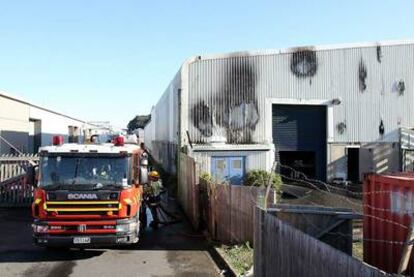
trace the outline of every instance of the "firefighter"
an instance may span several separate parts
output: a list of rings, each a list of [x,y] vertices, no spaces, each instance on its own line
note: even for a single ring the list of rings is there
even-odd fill
[[[159,220],[157,210],[158,206],[159,207],[161,199],[160,195],[163,189],[162,182],[161,182],[159,173],[156,171],[151,171],[148,176],[149,176],[149,183],[144,189],[144,195],[145,193],[144,199],[146,199],[146,204],[150,211],[153,218],[153,221],[149,224],[152,228],[156,229],[158,228]]]

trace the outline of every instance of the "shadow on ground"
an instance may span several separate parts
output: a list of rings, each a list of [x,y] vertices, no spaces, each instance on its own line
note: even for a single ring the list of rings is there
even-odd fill
[[[135,246],[106,248],[104,249],[88,249],[84,250],[74,249],[68,250],[48,249],[36,246],[32,243],[31,222],[32,220],[29,208],[9,209],[0,208],[0,228],[1,232],[0,241],[0,263],[22,262],[61,261],[72,261],[88,259],[99,256],[110,249],[120,250],[120,254],[124,253],[127,254],[132,250],[149,250],[153,251],[160,250],[209,250],[209,246],[202,235],[193,231],[174,203],[169,203],[169,211],[176,215],[180,222],[173,224],[161,225],[156,231],[148,226],[142,235],[139,243]]]

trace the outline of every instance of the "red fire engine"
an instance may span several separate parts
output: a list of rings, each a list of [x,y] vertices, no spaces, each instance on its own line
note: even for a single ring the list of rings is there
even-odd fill
[[[143,190],[142,184],[147,183],[148,173],[148,162],[146,153],[137,145],[124,143],[124,138],[120,136],[115,138],[112,143],[98,144],[85,144],[63,143],[63,137],[57,135],[53,140],[53,146],[40,147],[39,152],[40,158],[38,174],[38,182],[35,190],[32,211],[34,219],[33,225],[33,234],[34,242],[38,245],[54,247],[77,247],[81,248],[108,245],[131,244],[139,242],[140,222],[141,206]]]

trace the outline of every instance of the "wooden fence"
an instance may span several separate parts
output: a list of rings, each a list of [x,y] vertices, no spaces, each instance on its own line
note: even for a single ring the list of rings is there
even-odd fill
[[[204,180],[200,180],[200,206],[201,220],[202,224],[208,231],[212,238],[223,243],[239,243],[248,241],[253,243],[254,219],[254,207],[259,204],[262,205],[264,201],[265,188],[243,186],[239,186],[224,184],[216,184],[208,182]],[[269,197],[269,202],[272,203],[276,200],[272,190]]]
[[[267,212],[259,208],[255,208],[255,214],[254,255],[254,276],[258,277],[267,276],[313,276],[317,277],[332,276],[391,276],[380,270],[358,260],[332,247],[278,219],[275,215]]]
[[[27,179],[27,174],[23,174],[18,176],[14,177],[0,183],[0,207],[25,207],[30,206],[33,199],[33,188],[32,184],[28,184]]]
[[[207,229],[212,238],[223,243],[236,243],[249,241],[253,244],[253,220],[254,208],[262,199],[265,193],[265,188],[241,186],[236,186],[225,184],[215,184],[198,178],[195,160],[183,153],[179,153],[178,182],[178,199],[187,217],[195,229]],[[271,204],[274,199],[274,195],[272,190],[269,200]]]
[[[198,180],[196,176],[196,165],[194,159],[188,156],[183,153],[179,153],[179,160],[178,183],[178,198],[186,214],[192,225],[195,229],[199,229],[199,189]]]
[[[38,163],[38,156],[31,154],[27,154],[23,155],[4,155],[0,156],[0,207],[16,207],[29,206],[33,198],[33,185],[28,183],[27,169],[34,163]]]
[[[343,208],[334,208],[312,205],[277,204],[267,209],[267,212],[274,215],[285,223],[289,224],[295,228],[347,254],[352,255],[353,233],[353,219],[361,219],[361,216],[354,213],[351,209]]]

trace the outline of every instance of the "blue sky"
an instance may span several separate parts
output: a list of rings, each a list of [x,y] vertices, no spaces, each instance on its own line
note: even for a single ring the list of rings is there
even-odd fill
[[[124,126],[135,114],[148,114],[184,60],[192,55],[248,50],[279,48],[294,46],[402,39],[414,38],[414,1],[381,0],[373,1],[352,0],[342,1],[227,1],[223,0],[195,1],[167,0],[163,1],[95,0],[0,0],[0,89],[24,98],[31,102],[86,120],[109,120],[118,126]]]

